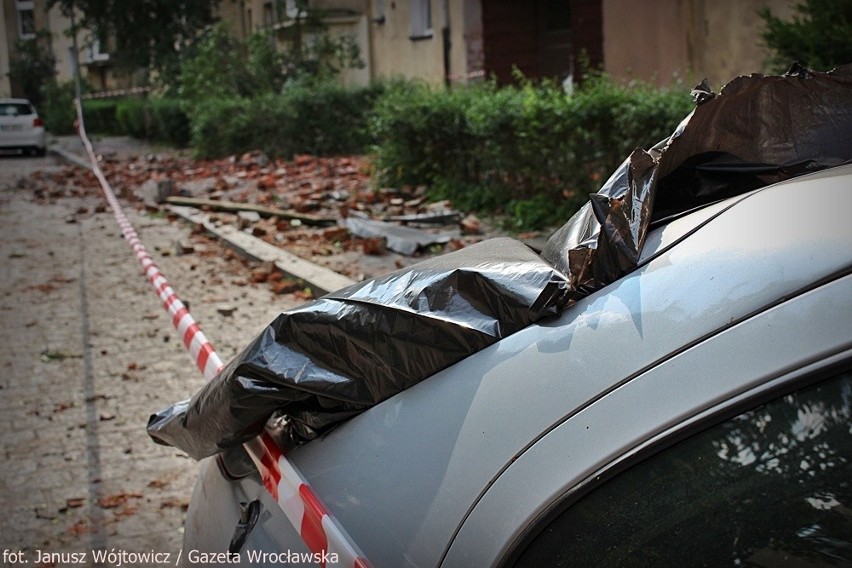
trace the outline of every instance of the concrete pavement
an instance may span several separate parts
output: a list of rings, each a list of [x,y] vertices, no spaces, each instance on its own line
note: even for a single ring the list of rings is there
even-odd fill
[[[4,553],[1,564],[14,565],[13,560],[28,560],[30,565],[65,565],[85,554],[83,565],[94,565],[92,549],[177,553],[180,548],[184,515],[198,466],[177,450],[153,444],[144,430],[149,414],[193,393],[203,382],[109,211],[98,212],[103,200],[96,189],[84,196],[69,197],[60,180],[16,182],[23,172],[16,160],[0,159],[0,383],[0,454],[4,471],[0,484],[0,548]],[[175,255],[175,243],[188,235],[187,227],[125,210],[148,249],[225,361],[231,358],[279,312],[300,302],[290,296],[274,296],[264,287],[253,287],[219,255]]]

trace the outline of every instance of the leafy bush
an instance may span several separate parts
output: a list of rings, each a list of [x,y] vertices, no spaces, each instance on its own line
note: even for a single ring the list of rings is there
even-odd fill
[[[207,100],[196,107],[192,114],[192,142],[199,157],[216,157],[259,148],[269,155],[290,157],[299,153],[325,155],[363,153],[369,144],[368,117],[374,101],[381,91],[381,86],[361,89],[349,89],[329,83],[310,86],[294,85],[287,88],[280,94],[267,94],[252,98],[236,97]]]
[[[371,123],[373,138],[378,141],[376,158],[378,165],[387,172],[383,179],[392,185],[407,184],[432,184],[442,179],[466,182],[477,177],[479,167],[475,160],[477,141],[465,109],[469,107],[472,90],[460,89],[443,92],[417,83],[395,83],[377,102]]]
[[[254,141],[252,129],[246,125],[244,118],[247,114],[244,109],[250,108],[251,104],[248,99],[236,98],[212,99],[198,105],[192,115],[192,136],[193,144],[197,157],[217,157],[225,155],[231,152],[240,152],[257,147]]]
[[[76,118],[76,112],[73,102],[75,94],[75,90],[73,82],[62,83],[50,82],[43,89],[43,104],[38,110],[44,121],[47,130],[56,135],[67,135],[75,133],[74,122]]]
[[[813,70],[828,71],[837,66],[852,63],[852,43],[849,39],[852,35],[852,4],[847,0],[805,0],[795,4],[794,15],[789,21],[776,17],[768,7],[763,7],[757,11],[764,24],[761,35],[773,54],[769,61],[770,67],[780,72],[786,71],[795,60]]]
[[[175,99],[148,98],[150,99],[130,99],[119,101],[116,107],[116,120],[122,133],[138,138],[166,143],[179,147],[184,147],[188,145],[191,139],[189,119],[182,108],[182,103]]]
[[[156,141],[168,143],[178,147],[187,147],[191,141],[191,131],[189,119],[182,106],[181,102],[175,99],[149,99],[148,102],[153,118],[150,138]]]
[[[243,89],[249,87],[249,74],[241,55],[241,48],[239,42],[227,33],[223,25],[219,24],[211,28],[193,47],[193,54],[185,58],[181,64],[179,91],[179,97],[187,106],[187,111],[191,112],[194,107],[208,100],[221,100],[235,96],[248,95]]]
[[[116,119],[122,132],[127,135],[140,139],[145,139],[149,137],[148,117],[148,101],[140,99],[127,99],[119,102],[116,107]]]
[[[685,92],[658,89],[640,85],[622,86],[604,76],[591,77],[580,90],[569,96],[554,84],[536,84],[526,81],[516,86],[500,88],[490,84],[441,90],[418,84],[395,84],[379,99],[370,124],[374,145],[374,160],[382,183],[389,185],[427,185],[436,198],[449,198],[462,207],[474,205],[509,213],[517,230],[564,221],[635,147],[647,147],[666,137],[691,109],[691,100]]]
[[[116,100],[104,99],[96,99],[94,100],[85,100],[83,104],[83,108],[86,132],[90,134],[113,135],[118,135],[123,134],[122,130],[116,118],[116,110],[118,103]]]
[[[280,93],[305,84],[322,84],[332,82],[342,69],[363,67],[357,45],[353,38],[346,36],[331,36],[321,18],[310,11],[307,16],[294,19],[288,29],[289,40],[283,50],[276,49],[273,37],[264,32],[253,33],[246,41],[241,41],[230,35],[223,24],[214,25],[192,46],[191,53],[182,60],[179,84],[180,97],[185,103],[190,114],[197,105],[209,100],[239,97],[252,98]]]
[[[16,40],[8,63],[9,69],[7,73],[11,81],[19,83],[25,96],[38,108],[42,106],[44,93],[44,89],[55,82],[54,77],[56,59],[49,48],[50,35],[48,31],[40,30],[32,38]]]

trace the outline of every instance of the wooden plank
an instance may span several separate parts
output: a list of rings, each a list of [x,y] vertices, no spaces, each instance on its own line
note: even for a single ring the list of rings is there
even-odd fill
[[[175,196],[169,196],[165,198],[165,202],[172,205],[205,208],[230,212],[248,211],[255,212],[265,217],[272,216],[301,221],[304,225],[319,226],[330,226],[336,224],[335,220],[307,214],[302,214],[292,211],[246,203],[242,203],[202,198]]]
[[[177,215],[195,224],[203,226],[207,231],[224,241],[250,258],[266,262],[272,262],[276,267],[289,276],[302,281],[314,291],[315,295],[323,295],[353,284],[353,280],[329,269],[312,263],[241,231],[230,225],[217,226],[207,215],[191,207],[170,205],[169,209]]]

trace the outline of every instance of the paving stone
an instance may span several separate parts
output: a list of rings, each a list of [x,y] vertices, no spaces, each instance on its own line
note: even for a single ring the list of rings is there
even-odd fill
[[[0,485],[0,548],[26,551],[32,561],[33,551],[78,552],[97,546],[139,552],[154,550],[176,554],[181,545],[185,509],[197,474],[197,464],[177,450],[153,444],[145,431],[148,415],[194,393],[203,382],[128,245],[120,237],[111,213],[94,213],[100,197],[66,198],[47,204],[34,201],[32,190],[3,189],[4,172],[0,172],[0,281],[0,452],[3,468]],[[167,249],[188,236],[190,228],[128,209],[127,213],[156,262],[183,299],[190,301],[194,315],[225,361],[237,353],[280,312],[300,302],[288,296],[273,296],[264,286],[232,286],[230,276],[212,290],[206,283],[216,279],[220,259],[191,255],[159,257],[154,251]],[[124,493],[132,496],[115,508],[103,508],[97,502]],[[224,302],[239,307],[228,319],[215,310]],[[77,223],[64,222],[72,214]]]

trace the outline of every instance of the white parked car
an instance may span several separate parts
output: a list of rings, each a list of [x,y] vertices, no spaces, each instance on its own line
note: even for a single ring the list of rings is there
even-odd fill
[[[26,99],[0,99],[0,150],[20,150],[40,156],[46,155],[46,133],[43,121],[30,101]]]

